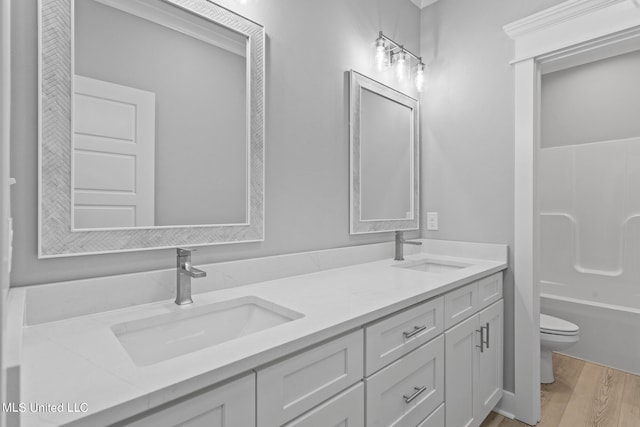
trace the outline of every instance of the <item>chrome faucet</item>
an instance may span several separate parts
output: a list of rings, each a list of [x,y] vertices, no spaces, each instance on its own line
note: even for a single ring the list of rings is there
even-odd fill
[[[179,305],[191,304],[193,301],[191,297],[191,278],[199,278],[206,277],[206,272],[192,266],[191,259],[191,254],[194,249],[189,249],[177,248],[177,291],[175,303]]]
[[[408,241],[404,239],[403,235],[403,231],[395,231],[395,255],[394,260],[400,261],[404,260],[403,252],[404,244],[418,245],[422,245],[422,242],[414,241]]]

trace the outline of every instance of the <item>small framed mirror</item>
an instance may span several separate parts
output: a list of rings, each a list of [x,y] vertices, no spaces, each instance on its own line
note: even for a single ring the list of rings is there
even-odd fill
[[[350,195],[351,199],[350,214],[350,234],[372,233],[399,230],[414,230],[419,228],[419,101],[355,71],[350,70]]]
[[[185,246],[196,246],[264,240],[264,76],[265,34],[263,26],[207,0],[40,0],[40,123],[39,254],[40,258]]]

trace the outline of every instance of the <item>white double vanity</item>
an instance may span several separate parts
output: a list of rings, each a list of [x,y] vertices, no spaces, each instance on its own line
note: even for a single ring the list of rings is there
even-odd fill
[[[23,323],[21,335],[13,338],[21,342],[21,400],[31,402],[63,402],[88,411],[21,413],[21,426],[72,425],[166,425],[275,426],[324,426],[328,425],[379,426],[449,426],[478,425],[502,397],[502,271],[507,264],[507,246],[421,239],[422,244],[402,261],[393,261],[393,243],[387,243],[200,266],[209,276],[194,283],[193,305],[177,306],[171,298],[175,288],[175,269],[15,289],[11,293],[10,321]],[[226,289],[215,288],[218,277],[227,277]],[[280,278],[251,284],[258,276]]]
[[[502,271],[507,268],[507,247],[502,245],[426,240],[406,242],[401,231],[420,233],[420,164],[419,100],[353,70],[349,74],[349,137],[350,215],[341,226],[344,248],[192,266],[189,250],[181,250],[177,273],[180,293],[176,298],[176,269],[104,277],[11,289],[9,304],[10,345],[20,383],[13,392],[14,401],[41,404],[40,410],[9,414],[10,425],[33,426],[84,425],[277,427],[282,426],[372,426],[439,427],[478,426],[502,397],[503,318]],[[40,0],[40,92],[39,259],[135,251],[164,257],[171,248],[264,241],[264,214],[265,28],[213,2],[198,0]],[[199,53],[177,60],[172,56],[190,49],[179,47],[191,41]],[[377,241],[388,241],[395,230],[397,243],[375,243],[359,234],[382,233]],[[225,90],[243,94],[233,109]],[[126,43],[113,42],[113,27],[125,36]]]

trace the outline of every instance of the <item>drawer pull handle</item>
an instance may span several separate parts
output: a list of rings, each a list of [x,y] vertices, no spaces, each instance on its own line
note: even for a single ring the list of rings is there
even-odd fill
[[[490,330],[490,324],[488,321],[486,324],[486,347],[488,350],[490,343],[490,334],[489,336]]]
[[[422,387],[414,387],[415,392],[411,395],[409,396],[403,395],[404,400],[407,404],[411,402],[415,399],[428,388],[424,386]]]
[[[480,348],[480,351],[483,352],[485,347],[484,348],[485,344],[487,349],[489,348],[489,327],[490,323],[488,321],[485,326],[481,326],[479,330],[475,331],[480,333],[480,345],[476,345],[476,347]],[[486,341],[484,332],[486,329]]]
[[[485,342],[484,335],[484,326],[481,326],[479,330],[477,330],[475,331],[480,333],[480,345],[476,345],[476,347],[480,348],[481,354],[484,350],[484,346]]]
[[[425,330],[426,330],[427,326],[425,325],[421,326],[415,326],[413,330],[409,332],[403,332],[404,337],[406,338],[410,338]]]

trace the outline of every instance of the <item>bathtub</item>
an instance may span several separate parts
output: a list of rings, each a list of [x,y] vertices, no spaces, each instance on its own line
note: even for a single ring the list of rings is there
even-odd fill
[[[640,375],[640,293],[620,288],[618,293],[610,288],[604,293],[600,287],[576,286],[540,281],[540,304],[542,313],[563,318],[580,326],[580,339],[578,343],[565,351],[565,354],[632,373]]]

